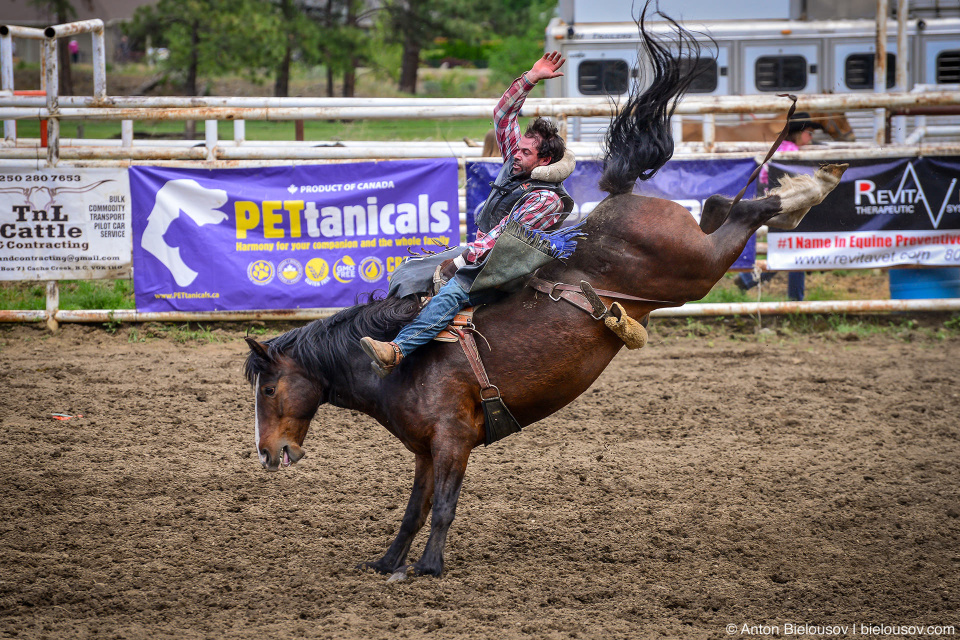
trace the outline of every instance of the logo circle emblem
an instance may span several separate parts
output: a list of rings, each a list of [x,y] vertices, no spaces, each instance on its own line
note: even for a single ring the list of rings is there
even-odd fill
[[[313,258],[306,263],[304,270],[306,278],[305,282],[309,285],[314,286],[321,286],[326,284],[330,279],[330,268],[327,262],[321,258]]]
[[[334,264],[333,271],[333,276],[338,282],[345,283],[349,283],[355,279],[357,274],[357,269],[356,264],[350,256],[345,255]]]
[[[293,284],[299,281],[303,275],[303,268],[300,262],[295,259],[290,258],[284,260],[279,264],[277,269],[278,273],[278,277],[284,284]]]
[[[360,276],[365,282],[373,283],[381,279],[385,272],[384,264],[378,257],[367,257],[361,262],[359,270]]]
[[[261,285],[265,285],[271,282],[275,278],[276,272],[273,263],[267,260],[257,260],[249,264],[247,270],[248,277],[254,284]]]

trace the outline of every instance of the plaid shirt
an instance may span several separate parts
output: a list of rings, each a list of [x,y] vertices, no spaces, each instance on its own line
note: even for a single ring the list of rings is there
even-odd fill
[[[535,85],[527,81],[525,74],[515,80],[502,96],[494,111],[495,132],[502,157],[507,161],[511,161],[513,156],[519,148],[519,141],[522,135],[518,122],[518,116],[527,95]],[[563,210],[562,202],[556,193],[546,190],[534,190],[518,202],[514,208],[524,226],[537,230],[548,228],[558,221]],[[494,245],[510,217],[508,214],[493,228],[487,233],[478,230],[476,240],[467,244],[467,261],[472,263],[483,257]]]

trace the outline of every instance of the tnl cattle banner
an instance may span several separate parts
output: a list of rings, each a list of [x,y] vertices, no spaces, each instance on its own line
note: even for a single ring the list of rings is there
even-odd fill
[[[131,258],[130,193],[126,170],[121,169],[84,169],[70,168],[38,169],[34,166],[0,168],[0,280],[47,280],[117,278],[130,276]]]
[[[438,244],[459,244],[459,231],[456,159],[374,162],[307,166],[209,170],[131,167],[130,182],[133,199],[135,284],[137,308],[142,311],[186,311],[315,308],[353,306],[359,294],[388,289],[388,276],[411,250],[436,249]]]
[[[671,160],[650,180],[637,182],[634,193],[672,200],[687,208],[698,223],[704,202],[711,195],[720,194],[732,197],[745,185],[756,164],[752,159],[737,160]],[[607,194],[599,190],[598,184],[602,169],[600,161],[577,161],[575,171],[563,183],[574,199],[577,206],[564,225],[573,224],[591,212]],[[472,238],[476,232],[475,217],[490,192],[490,184],[495,178],[502,164],[489,162],[468,162],[466,166],[467,182],[467,235]],[[751,238],[744,251],[732,268],[745,269],[753,267],[756,255],[755,239]],[[752,198],[757,190],[754,182],[744,197]]]
[[[903,265],[960,266],[960,159],[929,157],[880,160],[852,161],[840,184],[821,204],[813,207],[795,231],[769,233],[768,265],[773,270],[799,270],[873,268]],[[772,164],[771,179],[779,172],[812,173],[817,165],[781,162]]]

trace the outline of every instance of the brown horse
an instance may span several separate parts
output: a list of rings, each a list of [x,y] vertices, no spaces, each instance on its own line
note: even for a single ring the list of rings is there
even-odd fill
[[[417,300],[390,297],[349,308],[326,320],[316,321],[262,343],[250,339],[245,374],[255,389],[256,447],[262,466],[273,471],[301,460],[306,433],[319,405],[325,403],[366,413],[382,424],[416,456],[413,488],[396,537],[383,556],[360,566],[400,578],[410,575],[441,575],[446,538],[454,516],[471,451],[486,440],[479,384],[459,346],[435,342],[412,353],[384,380],[376,375],[358,341],[363,335],[389,341],[418,312]],[[640,20],[648,60],[653,60],[657,75],[646,91],[635,96],[608,129],[609,151],[600,185],[611,194],[590,214],[583,229],[587,234],[567,263],[554,262],[541,269],[538,276],[552,282],[591,282],[596,288],[647,298],[621,302],[629,315],[640,319],[657,307],[703,298],[731,266],[753,233],[763,224],[790,229],[838,183],[843,166],[822,167],[814,177],[802,176],[762,199],[737,202],[718,195],[707,199],[699,228],[687,210],[674,202],[631,194],[636,179],[649,178],[673,154],[668,123],[676,97],[685,89],[684,80],[670,62],[671,49],[647,38]],[[529,425],[554,413],[586,391],[624,345],[611,330],[578,308],[527,287],[477,311],[474,322],[493,349],[480,348],[489,377],[501,389],[503,400],[521,425]],[[406,565],[412,540],[432,512],[430,535],[419,561]],[[680,44],[689,35],[677,26]]]
[[[716,125],[715,130],[715,142],[762,142],[771,143],[776,140],[786,123],[786,117],[757,117],[743,120],[740,124],[730,125]],[[835,141],[850,142],[855,140],[854,132],[844,113],[840,112],[833,113],[810,111],[811,120],[821,125],[825,133]],[[683,142],[697,142],[702,141],[703,128],[700,122],[684,121],[682,128]]]

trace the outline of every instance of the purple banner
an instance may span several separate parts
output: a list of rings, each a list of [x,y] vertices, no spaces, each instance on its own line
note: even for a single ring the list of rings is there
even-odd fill
[[[132,204],[134,283],[139,311],[196,311],[341,307],[353,305],[359,293],[388,289],[388,276],[412,250],[460,243],[456,159],[441,159],[217,170],[132,167],[129,171]]]
[[[755,160],[749,159],[735,160],[671,160],[649,181],[637,182],[634,193],[673,200],[687,208],[698,222],[704,201],[710,196],[716,194],[734,197],[747,181],[756,166]],[[563,183],[576,203],[576,207],[565,223],[572,224],[586,216],[607,195],[597,187],[603,167],[599,161],[578,161],[575,170]],[[467,236],[473,238],[476,232],[475,217],[490,191],[489,183],[495,179],[501,164],[489,162],[468,162],[466,166],[467,182]],[[731,269],[751,269],[756,259],[756,240],[752,237]],[[754,198],[756,191],[755,182],[747,191],[745,198]]]

